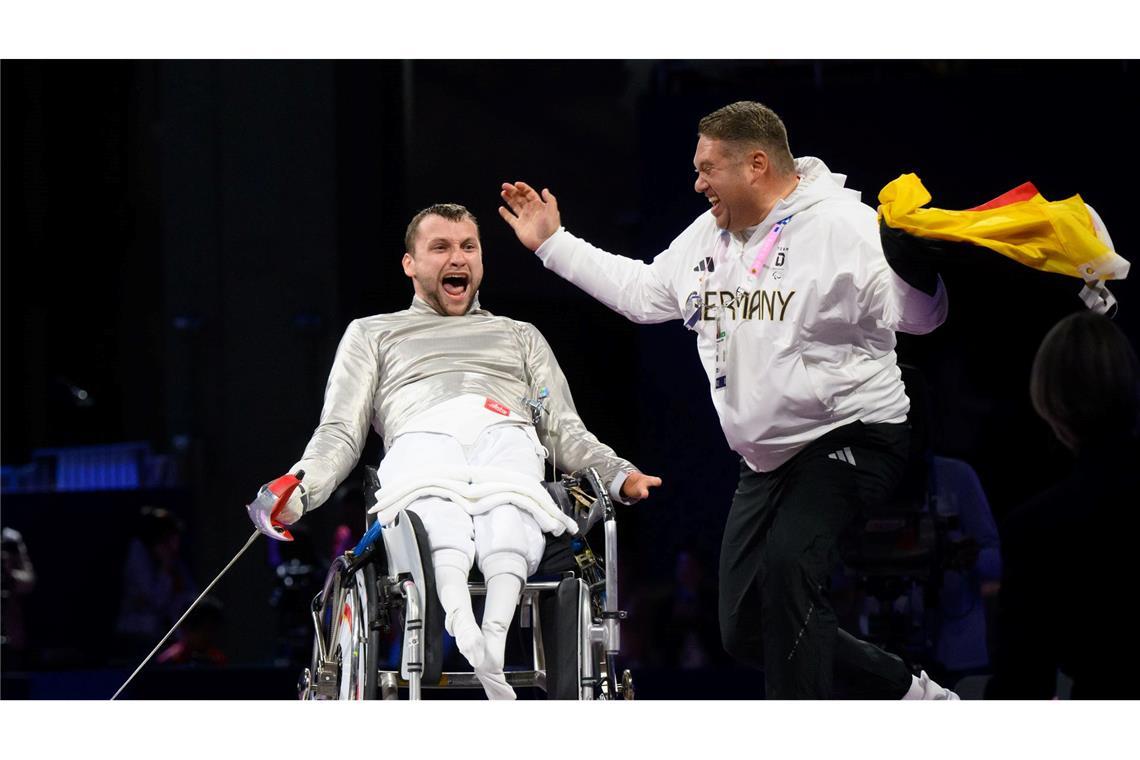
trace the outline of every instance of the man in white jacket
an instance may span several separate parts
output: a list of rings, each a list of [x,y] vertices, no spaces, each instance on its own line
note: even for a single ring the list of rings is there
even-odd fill
[[[702,118],[693,163],[697,176],[694,188],[712,205],[649,264],[604,252],[564,230],[554,195],[519,182],[503,185],[501,215],[545,265],[632,321],[651,324],[679,318],[693,332],[717,413],[730,446],[742,456],[740,481],[724,532],[720,560],[719,616],[724,646],[736,658],[764,669],[768,698],[829,698],[838,673],[855,697],[955,698],[924,675],[913,677],[901,659],[839,630],[824,589],[838,538],[864,508],[886,499],[901,479],[908,449],[907,399],[894,352],[896,330],[922,334],[944,321],[948,302],[940,279],[932,295],[914,288],[894,273],[883,256],[875,213],[817,158],[792,159],[783,122],[761,103],[739,101]]]

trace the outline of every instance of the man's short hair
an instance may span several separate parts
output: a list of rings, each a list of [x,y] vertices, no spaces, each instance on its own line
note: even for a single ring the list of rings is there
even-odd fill
[[[475,226],[478,232],[478,223],[476,217],[465,207],[459,204],[451,203],[441,203],[432,205],[418,212],[411,220],[406,230],[405,239],[405,250],[410,253],[414,251],[415,241],[419,226],[424,218],[431,215],[437,215],[451,221],[458,222],[468,218]]]
[[[701,119],[698,126],[698,133],[709,138],[730,142],[756,144],[767,153],[773,165],[780,174],[794,173],[794,162],[788,143],[786,128],[776,113],[761,103],[750,101],[738,101],[714,111]]]
[[[1063,436],[1063,442],[1079,450],[1098,441],[1112,441],[1136,434],[1140,415],[1140,361],[1124,333],[1106,316],[1086,311],[1068,316],[1055,325],[1044,338],[1035,357],[1031,371],[1030,394],[1034,410]]]

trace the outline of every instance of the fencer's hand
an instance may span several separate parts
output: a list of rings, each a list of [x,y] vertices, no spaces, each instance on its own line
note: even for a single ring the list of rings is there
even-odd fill
[[[629,502],[641,501],[649,496],[649,488],[660,486],[662,482],[661,478],[644,474],[638,471],[634,471],[628,474],[621,488],[621,495]]]
[[[500,194],[507,207],[500,206],[498,210],[503,219],[512,227],[521,243],[533,251],[558,230],[561,224],[557,201],[554,195],[547,189],[543,189],[541,195],[524,182],[504,183]]]
[[[304,514],[307,498],[304,486],[299,484],[293,491],[282,507],[274,514],[277,500],[266,484],[262,486],[257,496],[246,508],[251,520],[258,531],[271,538],[281,541],[292,541],[292,536],[286,531],[286,526],[293,524]]]

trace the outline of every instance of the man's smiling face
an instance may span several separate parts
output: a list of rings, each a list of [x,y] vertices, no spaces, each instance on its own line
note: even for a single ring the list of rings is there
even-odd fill
[[[756,185],[756,175],[750,153],[746,150],[720,140],[700,135],[692,164],[697,174],[694,190],[708,198],[717,226],[734,233],[763,221],[763,213]]]
[[[481,283],[483,272],[480,243],[477,226],[470,218],[453,221],[431,213],[420,222],[413,251],[405,253],[403,263],[405,274],[412,279],[415,293],[438,313],[445,316],[461,316],[468,311]]]

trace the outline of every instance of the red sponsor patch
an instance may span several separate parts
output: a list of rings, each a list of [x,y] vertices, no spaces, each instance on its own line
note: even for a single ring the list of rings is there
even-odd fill
[[[485,402],[485,408],[493,412],[506,416],[510,416],[510,412],[509,408],[502,404],[489,398],[487,398]]]

